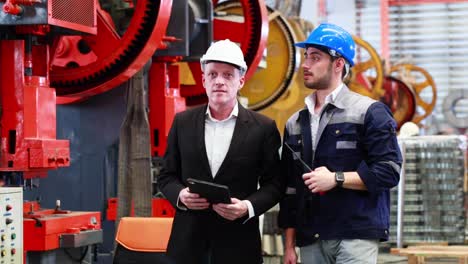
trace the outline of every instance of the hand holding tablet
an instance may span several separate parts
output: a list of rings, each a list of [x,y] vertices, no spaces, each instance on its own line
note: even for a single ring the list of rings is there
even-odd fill
[[[230,204],[231,202],[230,194],[228,186],[223,185],[196,179],[188,178],[187,181],[189,185],[188,186],[190,192],[199,194],[202,197],[207,199],[209,203],[215,204],[220,203]]]

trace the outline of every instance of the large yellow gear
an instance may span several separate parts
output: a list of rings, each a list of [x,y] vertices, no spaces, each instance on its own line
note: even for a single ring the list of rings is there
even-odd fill
[[[384,96],[379,100],[388,106],[392,112],[394,118],[397,123],[397,127],[399,128],[405,123],[409,121],[413,120],[415,112],[416,106],[416,102],[414,94],[411,88],[404,82],[399,79],[389,75],[388,74],[385,78],[383,85],[385,92]]]
[[[353,34],[353,39],[357,45],[357,50],[355,58],[356,65],[351,69],[351,73],[345,81],[350,89],[360,94],[368,96],[378,101],[386,92],[383,88],[384,74],[382,62],[376,50],[367,42]],[[366,61],[362,61],[363,59],[369,57]],[[367,57],[364,52],[368,53]]]
[[[378,100],[386,93],[383,87],[384,73],[382,63],[375,49],[369,43],[356,36],[352,36],[358,47],[357,62],[353,68],[349,78],[347,79],[347,83],[350,89]],[[260,112],[276,120],[279,130],[283,131],[286,122],[291,115],[305,106],[304,99],[314,91],[305,87],[303,83],[303,71],[299,70],[292,81],[288,90],[270,106]],[[296,18],[291,18],[289,23],[294,31],[297,42],[305,40],[307,35],[313,30],[313,25],[305,20]],[[368,58],[366,61],[358,62],[364,58]],[[364,51],[368,53],[366,57]],[[301,64],[303,57],[301,56]]]
[[[391,67],[391,74],[404,82],[413,90],[416,101],[417,106],[415,115],[411,121],[417,124],[421,122],[425,118],[431,114],[436,104],[437,98],[437,91],[435,83],[431,75],[427,71],[422,68],[412,64],[398,64]],[[421,92],[429,87],[431,90],[431,96],[430,101],[425,101],[421,95]]]
[[[260,111],[263,114],[275,120],[279,130],[282,134],[286,123],[291,115],[305,106],[304,98],[313,92],[313,90],[306,88],[303,84],[303,74],[302,70],[298,70],[288,89],[281,97],[268,107]],[[306,39],[306,34],[313,29],[312,25],[306,21],[299,18],[292,18],[288,20],[296,40],[292,43],[286,43],[295,48],[293,43],[302,41]],[[300,57],[300,63],[302,63],[303,56],[300,56],[299,51],[297,51]]]
[[[261,64],[256,73],[248,80],[240,91],[242,97],[247,98],[248,108],[256,111],[264,109],[276,101],[288,90],[291,82],[294,78],[298,65],[298,55],[294,46],[296,40],[293,32],[287,20],[278,12],[268,7],[269,17],[269,32],[265,57],[266,62],[265,66]],[[226,11],[230,13],[240,12],[240,6],[233,4],[228,6],[222,11]]]
[[[296,74],[299,65],[299,61],[301,57],[294,45],[298,40],[290,22],[277,11],[268,7],[269,17],[269,32],[266,52],[264,60],[265,64],[260,66],[256,73],[248,80],[240,91],[240,96],[246,99],[248,108],[254,110],[259,111],[264,114],[275,120],[280,131],[282,131],[287,120],[291,114],[303,105],[303,96],[299,93],[299,89],[302,85],[302,73]],[[222,10],[231,14],[241,14],[242,11],[239,5],[234,3],[229,5],[225,5]],[[297,101],[302,101],[301,106],[295,107]],[[306,93],[310,93],[309,89]]]

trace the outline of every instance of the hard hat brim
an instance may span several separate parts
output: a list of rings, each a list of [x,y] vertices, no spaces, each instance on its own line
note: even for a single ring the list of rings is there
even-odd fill
[[[200,63],[205,64],[212,62],[222,63],[230,65],[240,70],[246,71],[247,70],[247,66],[245,65],[239,65],[234,63],[221,60],[211,59],[206,59],[208,60],[204,60]]]
[[[309,47],[313,47],[318,48],[328,54],[330,54],[329,53],[319,48],[322,47],[327,50],[330,49],[330,48],[320,44],[320,43],[303,42],[299,42],[294,44],[296,47],[303,48],[305,49]],[[355,64],[354,61],[349,59],[350,58],[345,57],[344,55],[340,54],[350,65],[352,68]]]
[[[309,43],[305,42],[300,42],[293,44],[297,47],[302,48],[306,48]]]

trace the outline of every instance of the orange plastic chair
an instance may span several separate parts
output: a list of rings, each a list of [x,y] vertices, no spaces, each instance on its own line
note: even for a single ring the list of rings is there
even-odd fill
[[[116,242],[118,243],[114,258],[114,264],[133,263],[143,263],[151,261],[151,263],[171,263],[169,257],[165,256],[165,254],[172,227],[173,218],[163,217],[123,217],[120,221],[116,234]],[[141,262],[133,262],[137,259],[141,259]],[[130,262],[127,260],[133,260]]]

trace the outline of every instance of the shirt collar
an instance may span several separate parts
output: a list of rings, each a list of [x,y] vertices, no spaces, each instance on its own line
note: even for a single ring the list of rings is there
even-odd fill
[[[337,88],[332,91],[332,93],[328,94],[325,98],[324,106],[328,104],[329,103],[334,103],[337,97],[337,96],[342,89],[344,85],[342,82]],[[316,98],[316,91],[305,98],[305,103],[310,113],[315,113],[314,108],[315,108]]]
[[[234,117],[238,117],[239,110],[238,103],[236,102],[232,111],[230,114],[226,119],[222,120],[218,120],[212,117],[211,111],[209,105],[207,107],[206,114],[211,121],[221,121],[228,120]]]

